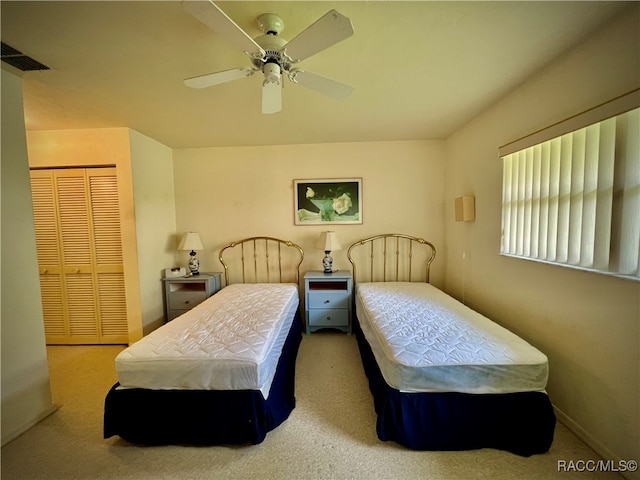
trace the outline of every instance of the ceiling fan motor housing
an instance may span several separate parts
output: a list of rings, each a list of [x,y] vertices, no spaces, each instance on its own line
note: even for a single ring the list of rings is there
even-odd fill
[[[257,37],[253,40],[265,51],[265,57],[262,59],[252,59],[253,65],[257,68],[262,69],[265,64],[270,63],[276,63],[282,67],[286,71],[288,71],[290,67],[290,63],[281,52],[287,43],[287,41],[281,37],[271,34],[266,34]]]

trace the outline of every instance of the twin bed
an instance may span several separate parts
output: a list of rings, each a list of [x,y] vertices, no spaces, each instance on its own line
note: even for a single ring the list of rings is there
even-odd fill
[[[299,306],[299,270],[304,255],[302,249],[294,243],[268,237],[254,237],[231,243],[222,249],[219,256],[225,272],[226,287],[218,293],[145,337],[120,353],[116,359],[118,381],[106,395],[104,417],[104,437],[118,436],[132,443],[149,444],[182,444],[205,445],[261,443],[269,432],[286,420],[295,406],[294,383],[296,358],[302,335],[302,323]]]
[[[429,270],[435,255],[435,247],[425,240],[401,234],[389,234],[367,238],[350,246],[347,253],[354,273],[356,318],[354,329],[377,414],[377,435],[382,440],[391,440],[415,450],[464,450],[482,448],[495,448],[526,456],[548,451],[553,439],[555,417],[551,403],[545,391],[548,373],[547,357],[520,338],[429,284]]]
[[[377,436],[382,440],[390,440],[416,450],[461,450],[491,447],[527,456],[548,451],[553,439],[555,415],[545,390],[549,366],[545,356],[523,340],[430,285],[429,271],[436,249],[427,241],[398,233],[369,237],[350,246],[347,255],[352,265],[355,284],[354,330],[377,413]],[[254,237],[230,244],[219,252],[227,286],[216,295],[124,350],[116,360],[119,382],[110,390],[105,401],[104,438],[117,435],[135,444],[199,444],[204,445],[261,443],[269,432],[286,420],[295,405],[294,384],[296,358],[302,335],[298,290],[299,270],[304,254],[298,245],[269,237]]]

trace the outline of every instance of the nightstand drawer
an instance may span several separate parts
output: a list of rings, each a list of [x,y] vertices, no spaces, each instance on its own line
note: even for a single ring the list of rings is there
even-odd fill
[[[347,292],[331,292],[327,291],[323,292],[308,292],[308,308],[320,308],[324,309],[333,308],[348,308],[349,296]]]
[[[349,325],[349,313],[347,309],[317,309],[313,310],[309,310],[309,326],[324,326],[329,327],[340,326],[345,327]]]
[[[177,291],[169,294],[169,309],[174,310],[185,309],[189,309],[204,301],[207,297],[206,291]]]

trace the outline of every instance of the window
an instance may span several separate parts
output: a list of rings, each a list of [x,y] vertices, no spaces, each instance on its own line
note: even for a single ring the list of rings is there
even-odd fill
[[[615,275],[640,281],[640,112],[639,105],[640,90],[634,92],[501,148],[500,155],[503,166],[502,225],[501,254]]]

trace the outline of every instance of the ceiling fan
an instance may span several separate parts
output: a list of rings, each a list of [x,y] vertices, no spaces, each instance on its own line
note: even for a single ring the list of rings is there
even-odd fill
[[[264,34],[253,39],[246,33],[211,0],[203,1],[183,0],[182,4],[184,9],[230,43],[239,48],[249,56],[251,65],[189,78],[183,81],[188,86],[194,88],[203,88],[247,77],[259,71],[263,72],[262,93],[262,113],[275,113],[281,111],[282,99],[283,77],[287,76],[291,82],[339,99],[348,97],[352,93],[353,87],[293,66],[305,59],[351,36],[353,29],[350,19],[332,9],[289,42],[279,36],[284,27],[282,19],[277,14],[267,13],[258,16],[258,27]]]

